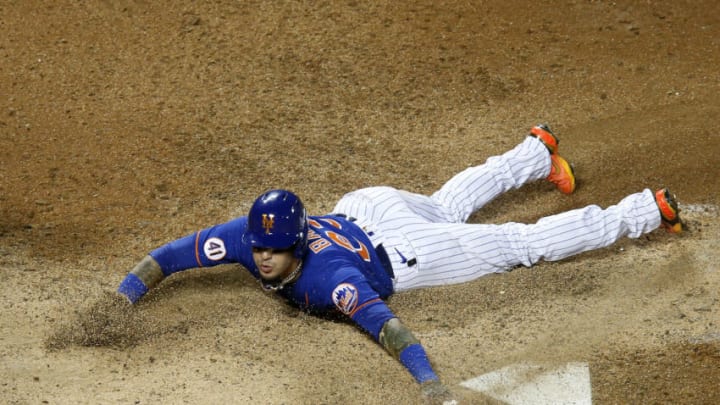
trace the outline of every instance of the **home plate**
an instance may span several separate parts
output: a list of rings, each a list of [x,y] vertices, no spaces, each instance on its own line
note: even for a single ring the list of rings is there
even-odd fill
[[[480,392],[493,398],[511,404],[535,405],[544,404],[561,404],[592,405],[589,367],[587,363],[574,362],[559,366],[524,363],[511,365],[503,368],[460,383],[461,386]]]

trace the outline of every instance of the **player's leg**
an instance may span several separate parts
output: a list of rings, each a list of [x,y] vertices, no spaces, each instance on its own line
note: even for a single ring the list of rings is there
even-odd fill
[[[547,149],[541,141],[534,137],[526,137],[519,145],[501,155],[490,157],[484,164],[468,168],[454,176],[429,198],[445,215],[445,221],[457,223],[464,222],[476,211],[504,192],[517,188],[529,182],[547,177],[550,171],[551,163],[550,155]]]
[[[429,222],[440,222],[463,223],[477,210],[501,194],[511,189],[517,188],[531,181],[545,178],[556,184],[561,191],[568,193],[574,191],[574,177],[570,168],[566,161],[557,155],[557,141],[547,127],[538,126],[533,128],[531,136],[526,137],[519,145],[501,155],[490,157],[484,164],[468,168],[454,176],[436,192],[430,196],[418,194],[386,187],[375,187],[359,190],[343,197],[334,211],[352,215],[348,212],[360,208],[366,218],[371,217],[375,220],[383,220],[386,214],[401,209],[407,209]],[[572,179],[572,189],[567,188],[567,178]],[[547,142],[555,143],[551,149]],[[547,139],[537,135],[542,133]]]
[[[531,181],[547,177],[551,166],[551,160],[547,149],[541,141],[533,137],[527,137],[524,141],[511,150],[499,156],[490,157],[484,164],[466,169],[452,178],[431,196],[418,194],[386,187],[375,187],[363,189],[345,195],[337,204],[334,211],[349,215],[371,219],[378,222],[395,216],[398,211],[405,210],[430,222],[445,222],[460,223],[465,222],[472,213],[502,193]]]
[[[465,170],[454,177],[432,196],[432,200],[444,211],[448,222],[465,222],[470,215],[500,194],[511,189],[519,187],[527,182],[543,178],[554,184],[561,193],[570,194],[575,191],[575,177],[571,165],[558,154],[558,140],[546,125],[539,125],[532,128],[529,137],[514,149],[500,156],[490,158],[485,164]]]
[[[425,287],[466,282],[487,274],[505,271],[520,265],[530,266],[541,260],[551,261],[558,260],[587,251],[605,247],[626,236],[634,238],[658,228],[661,222],[660,213],[653,194],[649,189],[641,193],[630,195],[617,204],[605,209],[593,205],[544,218],[533,224],[508,223],[500,225],[472,224],[433,224],[417,222],[406,227],[401,233],[407,238],[406,244],[398,243],[399,249],[406,249],[402,256],[417,258],[414,266],[399,265],[393,255],[399,232],[389,229],[384,232],[389,242],[384,245],[388,250],[394,265],[397,291]]]
[[[404,198],[399,190],[389,187],[370,187],[351,192],[346,194],[338,201],[333,210],[333,213],[339,213],[359,219],[376,223],[380,222],[386,217],[392,217],[394,212],[409,209]]]

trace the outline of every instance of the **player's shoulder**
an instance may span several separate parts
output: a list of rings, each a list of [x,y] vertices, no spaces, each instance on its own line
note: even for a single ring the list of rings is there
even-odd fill
[[[342,214],[328,214],[321,216],[312,216],[308,217],[309,226],[317,231],[325,231],[329,230],[343,234],[347,232],[353,233],[362,229],[355,223],[355,218],[349,217]]]
[[[235,227],[240,227],[245,228],[248,220],[248,216],[241,216],[229,220],[229,221],[225,222],[224,225]]]
[[[245,216],[234,218],[225,222],[219,223],[205,229],[199,232],[196,242],[200,244],[207,243],[214,243],[221,241],[225,244],[231,245],[240,248],[244,245],[244,235],[247,225],[247,217]]]
[[[237,217],[221,223],[211,226],[208,230],[215,233],[220,233],[226,236],[231,236],[235,238],[240,237],[245,233],[245,228],[247,228],[247,216],[243,216],[241,217]]]
[[[311,226],[322,227],[325,225],[338,226],[347,222],[347,217],[343,215],[331,214],[327,214],[323,215],[313,216],[308,216],[308,221]]]

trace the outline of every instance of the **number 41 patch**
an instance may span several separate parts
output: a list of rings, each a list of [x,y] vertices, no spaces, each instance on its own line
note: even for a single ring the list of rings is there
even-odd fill
[[[211,260],[216,261],[222,260],[226,255],[227,253],[224,241],[218,238],[213,237],[206,240],[203,247],[204,252],[206,257]]]

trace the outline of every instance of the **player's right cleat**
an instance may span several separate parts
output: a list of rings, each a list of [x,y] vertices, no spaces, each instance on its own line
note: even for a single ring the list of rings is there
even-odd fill
[[[655,200],[661,215],[661,224],[669,233],[681,233],[683,228],[682,222],[679,216],[679,209],[674,195],[666,188],[663,188],[656,191],[655,196]]]
[[[551,155],[557,154],[557,152],[559,141],[546,124],[539,124],[532,128],[529,135],[538,138],[548,149]]]
[[[529,136],[535,137],[541,141],[549,151],[551,159],[551,170],[547,180],[555,184],[558,190],[565,194],[570,194],[574,192],[575,188],[575,176],[571,165],[563,158],[558,153],[558,147],[559,141],[546,124],[539,124],[531,129]]]

